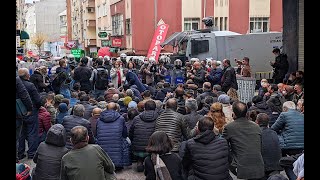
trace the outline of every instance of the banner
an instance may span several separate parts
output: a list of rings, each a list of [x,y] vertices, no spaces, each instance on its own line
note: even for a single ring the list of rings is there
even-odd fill
[[[152,57],[158,62],[158,58],[161,50],[161,48],[160,44],[164,42],[169,26],[168,24],[159,24],[154,34],[153,39],[150,46],[147,57],[149,58]]]

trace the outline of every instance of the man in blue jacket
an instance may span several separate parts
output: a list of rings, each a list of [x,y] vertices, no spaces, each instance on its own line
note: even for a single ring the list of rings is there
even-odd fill
[[[139,80],[137,75],[131,71],[127,70],[129,69],[125,69],[123,70],[125,77],[126,75],[126,80],[127,82],[130,86],[135,85],[136,85],[140,93],[144,92],[146,89],[145,85]]]
[[[288,101],[283,104],[283,111],[279,116],[275,123],[271,126],[271,130],[272,129],[278,133],[279,137],[280,145],[282,152],[282,157],[289,155],[289,156],[298,154],[303,152],[304,148],[304,115],[297,111],[296,109],[296,105],[292,101]],[[285,171],[289,179],[296,179],[292,169],[290,168],[285,168]]]
[[[223,73],[221,68],[219,68],[220,64],[215,60],[213,60],[211,64],[212,67],[210,71],[210,74],[206,74],[206,77],[211,84],[214,85],[219,84],[220,86],[221,80]]]

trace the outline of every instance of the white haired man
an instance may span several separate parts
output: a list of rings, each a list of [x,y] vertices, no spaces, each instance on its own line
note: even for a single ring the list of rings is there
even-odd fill
[[[295,103],[291,101],[286,101],[283,105],[283,111],[279,116],[275,123],[270,127],[279,134],[280,146],[281,146],[282,154],[283,157],[297,154],[302,153],[304,149],[304,115],[298,111],[297,112]],[[287,175],[290,179],[294,178],[294,174],[291,168],[285,168],[286,173]]]

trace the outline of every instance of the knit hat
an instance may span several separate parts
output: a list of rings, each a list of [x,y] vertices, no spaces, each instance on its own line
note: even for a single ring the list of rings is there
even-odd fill
[[[132,98],[128,96],[126,96],[123,101],[125,106],[128,106],[129,102],[133,101],[132,100]]]
[[[137,103],[135,101],[131,101],[130,103],[129,101],[128,108],[137,108]]]
[[[221,94],[218,98],[218,102],[219,102],[223,104],[230,104],[230,97],[229,96],[225,94]]]
[[[54,100],[56,103],[61,103],[63,98],[64,98],[64,96],[60,94],[56,94],[58,95],[55,95]]]
[[[58,107],[59,112],[64,113],[68,111],[68,107],[66,103],[60,103]]]

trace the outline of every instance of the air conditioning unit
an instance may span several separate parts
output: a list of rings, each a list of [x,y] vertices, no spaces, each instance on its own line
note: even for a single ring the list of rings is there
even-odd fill
[[[94,13],[94,8],[88,8],[88,13]]]

